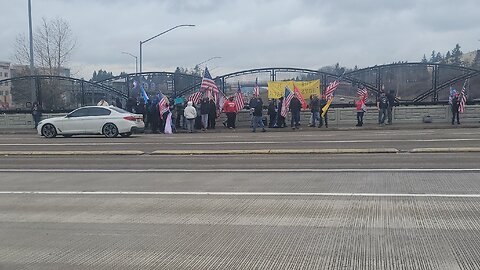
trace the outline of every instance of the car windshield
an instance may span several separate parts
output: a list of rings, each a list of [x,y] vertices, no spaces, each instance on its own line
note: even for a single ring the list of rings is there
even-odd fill
[[[127,111],[120,108],[111,106],[112,107],[108,107],[111,109],[119,113],[131,113]]]

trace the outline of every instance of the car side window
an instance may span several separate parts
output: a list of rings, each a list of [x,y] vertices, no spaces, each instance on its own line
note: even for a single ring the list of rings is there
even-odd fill
[[[107,109],[103,108],[92,107],[94,108],[88,108],[88,116],[103,116],[110,115],[111,113],[111,111]]]
[[[77,117],[82,117],[87,115],[87,108],[81,108],[79,109],[78,109],[69,114],[68,117],[72,118]]]

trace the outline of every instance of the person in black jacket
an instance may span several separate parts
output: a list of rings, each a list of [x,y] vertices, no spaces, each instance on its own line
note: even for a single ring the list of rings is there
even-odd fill
[[[36,102],[34,102],[32,108],[31,112],[34,122],[34,128],[36,129],[38,125],[38,124],[41,120],[42,114],[42,110],[40,104]]]
[[[459,93],[455,93],[455,94],[452,99],[451,103],[452,119],[451,124],[454,125],[455,119],[456,117],[457,124],[460,124],[459,117],[460,97],[459,99]]]
[[[156,99],[151,103],[150,107],[150,111],[151,115],[149,118],[151,118],[150,120],[151,130],[153,134],[157,134],[159,133],[160,121],[160,114],[158,106],[158,99]]]
[[[285,116],[284,118],[281,114],[283,104],[284,96],[280,97],[277,106],[277,114],[276,112],[277,126],[279,128],[285,128],[286,126]]]
[[[251,109],[253,109],[253,121],[252,132],[256,132],[256,127],[258,126],[262,128],[262,132],[264,132],[266,131],[264,126],[263,119],[263,102],[261,98],[257,96],[256,100],[255,104],[254,102],[255,107]]]
[[[291,99],[289,107],[291,114],[291,125],[292,129],[295,129],[299,127],[300,125],[300,117],[301,103],[297,97],[295,96]]]
[[[386,96],[385,92],[381,91],[377,99],[377,107],[379,112],[378,121],[379,125],[384,125],[385,120],[387,112],[387,110],[389,106],[389,102],[387,97]]]
[[[208,125],[208,119],[210,108],[210,103],[208,98],[203,98],[200,104],[200,112],[202,124],[202,131],[206,131],[204,130],[207,129]]]
[[[269,99],[268,107],[268,111],[267,113],[269,116],[269,122],[268,127],[270,128],[274,128],[276,125],[276,100],[274,99]]]
[[[387,125],[391,125],[392,123],[393,106],[394,107],[396,103],[395,98],[395,92],[394,90],[390,90],[389,93],[386,94],[387,100],[388,98],[387,116]]]
[[[317,95],[312,95],[311,98],[310,105],[312,121],[310,127],[315,127],[316,125],[317,119],[320,125],[321,122],[320,119],[320,101]]]
[[[215,102],[213,99],[210,99],[209,104],[208,125],[208,129],[215,129],[216,121],[217,110]]]

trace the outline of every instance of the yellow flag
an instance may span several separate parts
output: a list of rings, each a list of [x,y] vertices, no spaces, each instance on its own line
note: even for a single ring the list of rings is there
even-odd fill
[[[268,98],[279,98],[284,96],[285,90],[285,86],[290,87],[288,88],[294,90],[294,84],[298,88],[303,97],[307,99],[310,95],[315,94],[320,95],[320,80],[315,80],[311,81],[268,81]]]
[[[329,108],[329,107],[333,101],[333,96],[331,99],[327,101],[326,105],[324,105],[323,109],[322,107],[322,112],[321,117],[324,118]]]

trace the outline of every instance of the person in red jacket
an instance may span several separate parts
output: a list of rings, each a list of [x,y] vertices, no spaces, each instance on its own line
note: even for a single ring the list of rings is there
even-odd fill
[[[227,127],[231,129],[233,129],[235,128],[236,116],[238,110],[237,110],[235,102],[233,101],[233,97],[229,97],[229,99],[224,103],[223,110],[226,113],[227,117]]]
[[[355,105],[356,105],[357,117],[357,125],[355,126],[362,126],[363,124],[363,119],[365,111],[366,111],[365,98],[364,96],[360,96],[356,102]]]

